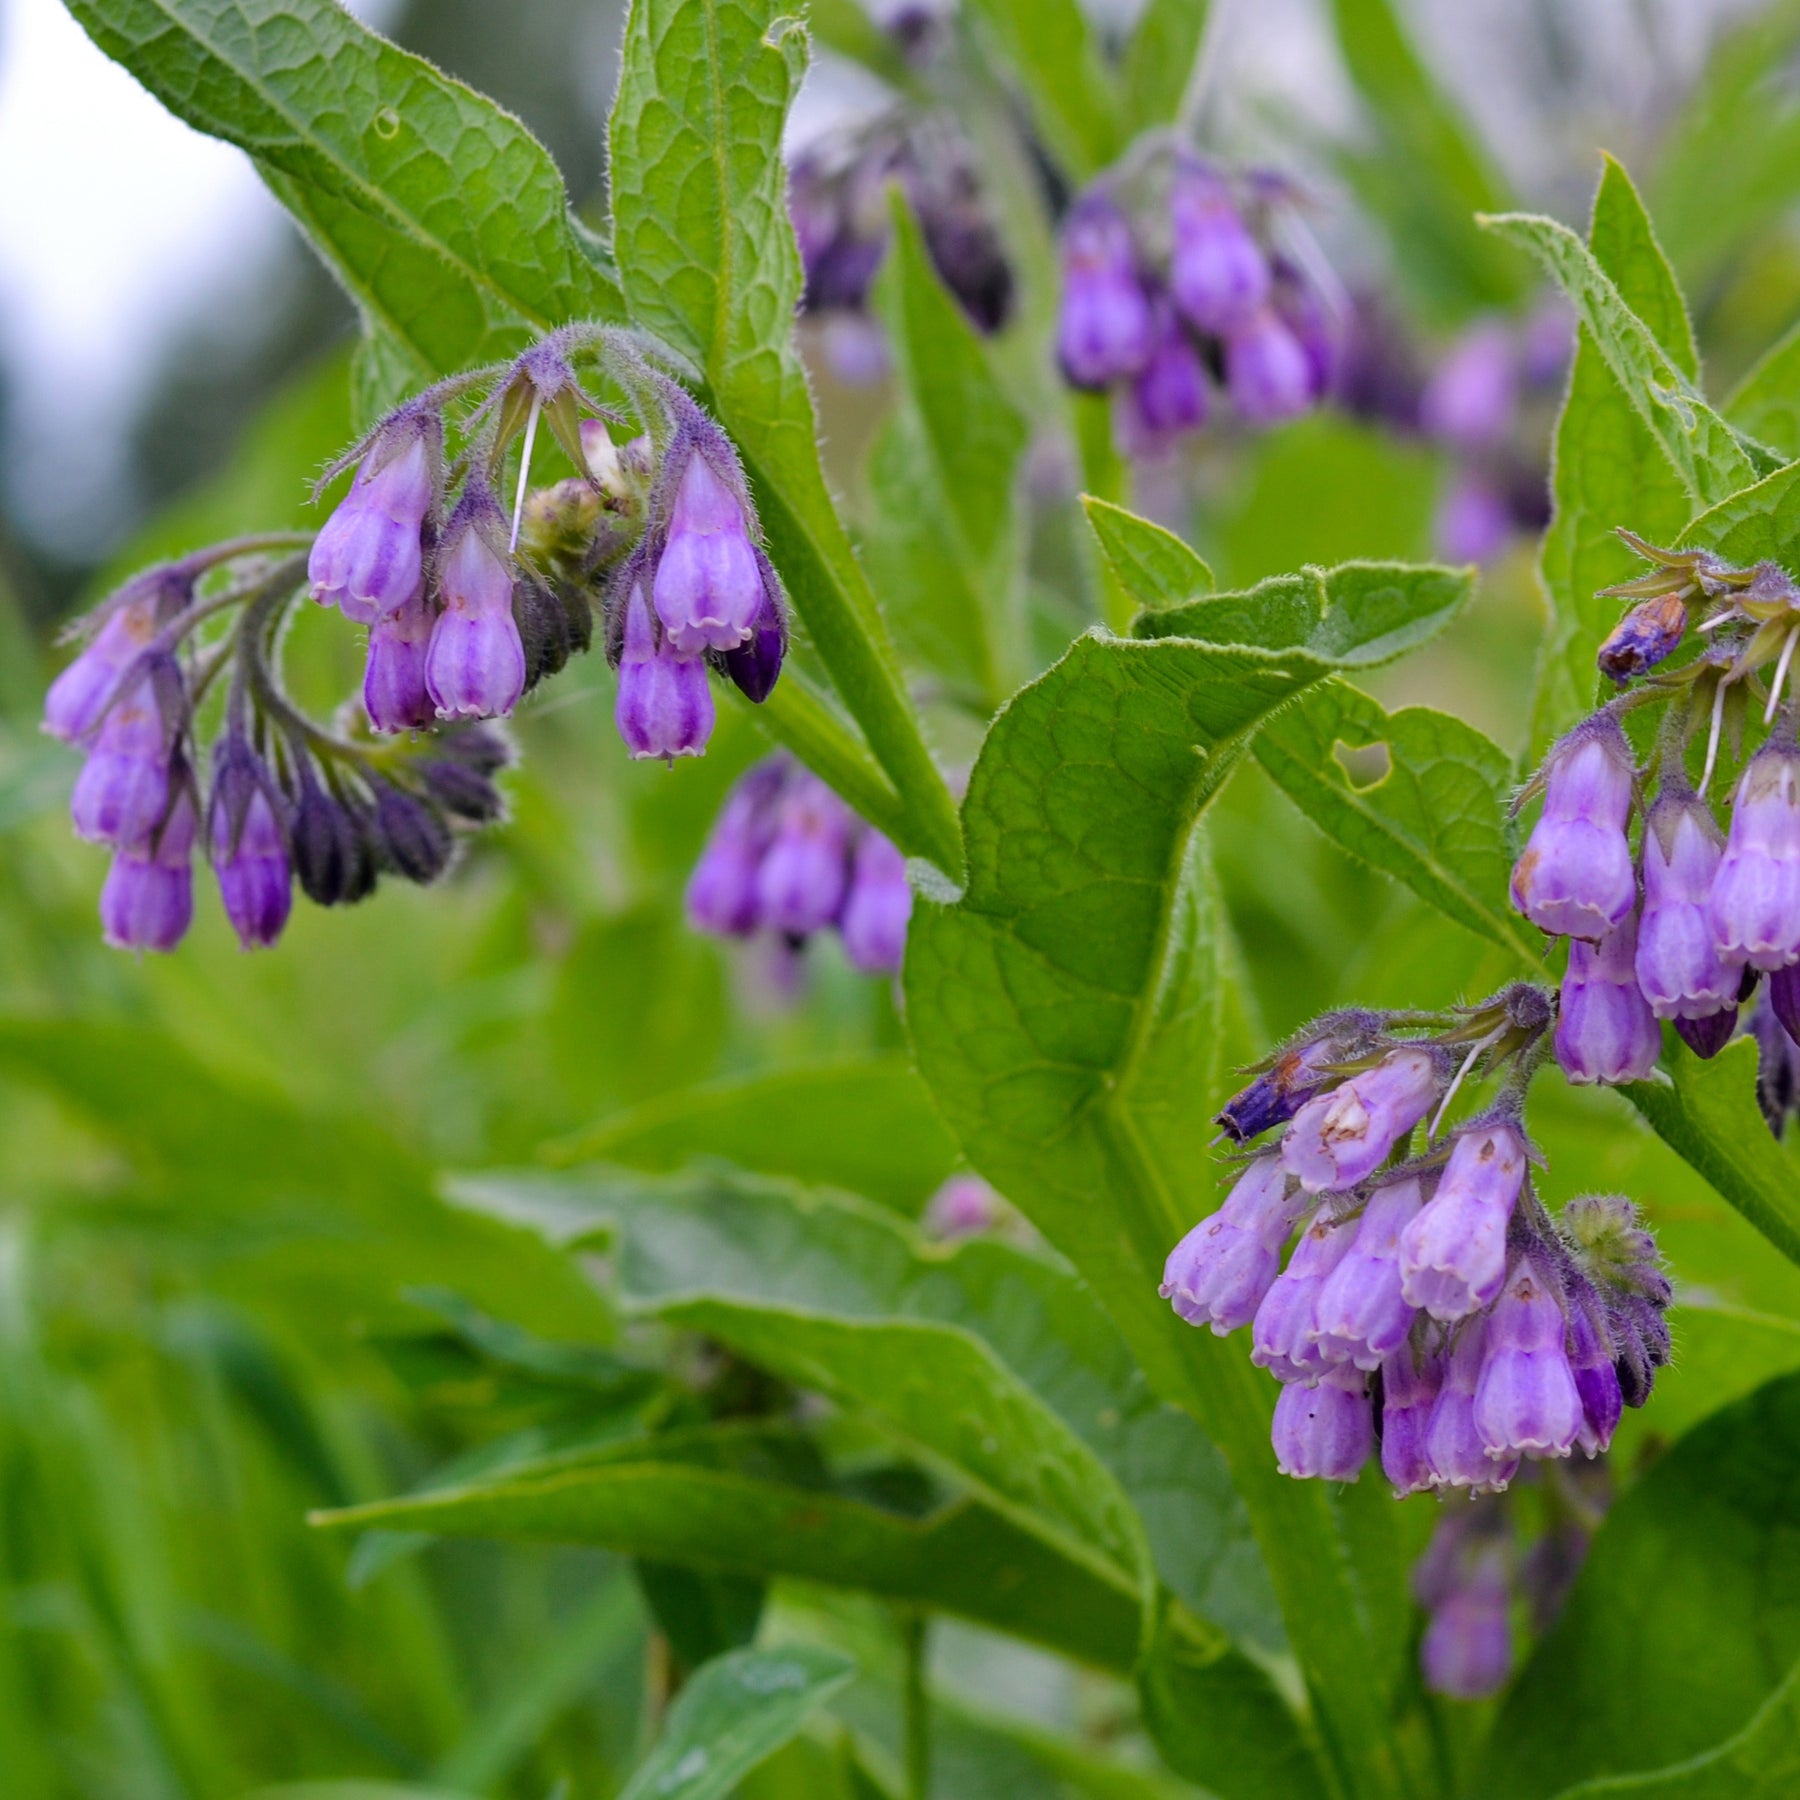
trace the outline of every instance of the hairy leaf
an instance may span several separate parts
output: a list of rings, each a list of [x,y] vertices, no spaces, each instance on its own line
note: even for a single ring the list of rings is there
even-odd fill
[[[1746,565],[1768,557],[1792,565],[1800,552],[1800,462],[1784,467],[1702,513],[1683,530],[1678,541],[1684,545],[1698,545],[1713,549],[1730,561]]]
[[[1084,494],[1082,504],[1090,526],[1103,554],[1127,594],[1143,608],[1166,608],[1213,592],[1213,574],[1201,557],[1172,532],[1105,500]]]
[[[1733,427],[1790,459],[1800,458],[1800,325],[1787,332],[1743,378],[1721,408]]]

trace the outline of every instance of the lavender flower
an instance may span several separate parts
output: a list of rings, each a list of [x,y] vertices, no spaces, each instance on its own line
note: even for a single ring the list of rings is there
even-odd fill
[[[1778,970],[1800,959],[1800,747],[1771,739],[1748,763],[1736,789],[1729,839],[1712,887],[1709,911],[1716,945],[1723,960],[1767,971]]]
[[[1609,1447],[1623,1410],[1623,1398],[1600,1297],[1584,1275],[1572,1270],[1564,1276],[1569,1301],[1567,1315],[1569,1364],[1581,1405],[1582,1418],[1576,1434],[1576,1444],[1589,1458],[1605,1452]]]
[[[1319,1378],[1329,1366],[1314,1337],[1316,1301],[1327,1280],[1351,1246],[1352,1233],[1335,1226],[1328,1203],[1321,1205],[1300,1238],[1288,1264],[1268,1289],[1254,1313],[1251,1356],[1253,1363],[1271,1370],[1283,1382],[1301,1382]]]
[[[1272,308],[1264,307],[1235,328],[1225,344],[1226,388],[1240,417],[1253,424],[1273,424],[1297,417],[1310,409],[1316,396],[1312,368],[1304,347]]]
[[[825,783],[806,770],[795,770],[780,800],[773,842],[758,868],[757,902],[764,924],[777,931],[800,938],[833,923],[840,913],[846,889],[846,860],[853,815]]]
[[[190,926],[193,912],[191,860],[196,824],[189,782],[180,781],[167,817],[143,839],[120,843],[102,889],[100,911],[104,941],[112,947],[163,952],[173,951]]]
[[[1398,1498],[1436,1486],[1437,1476],[1427,1452],[1426,1436],[1442,1380],[1441,1358],[1410,1342],[1401,1344],[1382,1366],[1383,1403],[1381,1449],[1382,1468]]]
[[[1421,424],[1430,435],[1465,453],[1478,453],[1499,446],[1510,435],[1517,407],[1517,367],[1510,334],[1505,324],[1489,320],[1470,329],[1451,349],[1428,381],[1420,401]]]
[[[1149,299],[1140,280],[1130,227],[1113,202],[1103,193],[1093,191],[1076,202],[1063,225],[1061,242],[1063,287],[1057,334],[1058,354],[1065,377],[1074,387],[1099,389],[1139,373],[1148,364],[1154,348],[1154,329]]]
[[[1287,1384],[1278,1398],[1272,1426],[1272,1442],[1279,1471],[1291,1477],[1353,1482],[1374,1448],[1373,1422],[1365,1375],[1347,1364],[1327,1369],[1314,1386]]]
[[[1423,1118],[1437,1098],[1441,1087],[1437,1059],[1426,1049],[1409,1046],[1394,1050],[1377,1066],[1308,1101],[1295,1116],[1284,1137],[1281,1152],[1283,1163],[1308,1191],[1342,1191],[1357,1185],[1378,1169],[1401,1138]]]
[[[1800,1044],[1773,1010],[1773,977],[1768,992],[1759,998],[1749,1024],[1758,1047],[1757,1101],[1767,1126],[1779,1141],[1784,1135],[1788,1117],[1800,1109]]]
[[[992,1228],[998,1219],[1000,1200],[994,1189],[978,1175],[965,1172],[950,1176],[932,1196],[925,1209],[921,1224],[927,1235],[940,1240],[948,1241],[979,1234]]]
[[[42,726],[47,733],[73,745],[88,739],[98,726],[122,674],[144,650],[155,635],[168,599],[178,594],[185,598],[186,584],[167,571],[156,571],[130,584],[140,592],[116,605],[90,640],[50,686],[43,705]]]
[[[435,412],[403,408],[379,428],[357,471],[350,492],[328,518],[314,542],[307,565],[314,598],[324,605],[336,605],[350,619],[366,624],[406,604],[419,589],[423,565],[422,532],[435,500],[443,429]]]
[[[170,760],[176,732],[165,714],[161,689],[170,685],[147,673],[115,700],[101,722],[94,748],[77,778],[71,800],[71,816],[76,832],[86,839],[137,851],[147,842],[168,811],[171,791]]]
[[[780,758],[771,758],[753,767],[735,786],[719,815],[690,877],[685,898],[687,918],[694,929],[722,936],[746,936],[761,923],[756,894],[757,872],[775,834],[775,807],[788,766]]]
[[[1517,1460],[1491,1458],[1475,1421],[1475,1403],[1485,1359],[1488,1319],[1485,1313],[1466,1319],[1457,1330],[1426,1431],[1426,1453],[1440,1485],[1483,1492],[1504,1490],[1518,1469]]]
[[[1495,560],[1505,549],[1514,532],[1514,517],[1507,497],[1486,474],[1476,470],[1458,470],[1446,488],[1434,515],[1433,538],[1437,554],[1447,562],[1487,564]]]
[[[634,759],[702,754],[714,725],[714,709],[704,661],[680,656],[666,638],[648,600],[640,571],[627,587],[621,611],[615,720],[621,736]]]
[[[1294,1191],[1276,1156],[1265,1156],[1249,1164],[1220,1208],[1188,1232],[1168,1256],[1159,1293],[1188,1324],[1210,1325],[1215,1335],[1224,1335],[1250,1322],[1276,1279],[1280,1266],[1280,1252],[1307,1197]]]
[[[1120,437],[1126,453],[1151,458],[1164,454],[1178,437],[1203,425],[1207,412],[1206,376],[1198,351],[1166,300],[1156,306],[1155,347],[1148,364],[1121,395]]]
[[[661,485],[673,495],[668,502],[666,533],[652,578],[651,599],[671,646],[683,657],[733,649],[751,637],[764,606],[765,592],[740,472],[727,439],[708,421],[697,418],[683,423]]]
[[[1415,1311],[1403,1298],[1399,1265],[1401,1232],[1425,1204],[1422,1185],[1418,1177],[1405,1177],[1375,1188],[1355,1229],[1351,1247],[1321,1288],[1315,1307],[1313,1337],[1323,1355],[1332,1362],[1347,1360],[1367,1372],[1379,1367],[1404,1344]]]
[[[902,963],[913,900],[902,853],[889,839],[872,828],[865,828],[858,838],[853,854],[850,883],[838,924],[848,961],[857,969],[870,974],[897,974]]]
[[[1637,934],[1635,969],[1637,984],[1658,1018],[1704,1019],[1736,1004],[1739,974],[1718,955],[1708,905],[1725,845],[1708,806],[1694,792],[1665,780],[1661,794],[1646,816],[1643,844],[1644,906]]]
[[[1800,1044],[1800,963],[1771,973],[1767,983],[1767,1006],[1791,1041]]]
[[[1636,879],[1625,831],[1632,802],[1634,769],[1630,748],[1617,721],[1603,712],[1583,722],[1554,746],[1541,772],[1546,788],[1544,808],[1512,875],[1511,893],[1514,906],[1545,932],[1596,941],[1625,920],[1636,900]]]
[[[1579,939],[1571,941],[1554,1041],[1557,1059],[1571,1082],[1616,1084],[1648,1078],[1660,1054],[1661,1040],[1653,1010],[1640,989],[1636,972],[1637,926],[1630,915],[1595,946]]]
[[[1583,1407],[1565,1347],[1565,1320],[1560,1298],[1530,1253],[1515,1259],[1505,1287],[1489,1315],[1484,1360],[1474,1401],[1474,1425],[1490,1456],[1501,1462],[1522,1455],[1560,1457],[1568,1454],[1584,1421]]]
[[[224,909],[245,950],[272,946],[281,935],[291,910],[291,876],[286,837],[276,809],[280,795],[264,763],[241,737],[228,733],[215,748],[213,780],[208,809],[208,834],[213,865]]]
[[[1498,1294],[1504,1279],[1507,1226],[1523,1184],[1528,1158],[1525,1142],[1517,1127],[1504,1121],[1470,1125],[1458,1134],[1447,1165],[1432,1198],[1402,1231],[1400,1245],[1401,1288],[1407,1302],[1446,1322],[1461,1319],[1487,1306]]]
[[[1452,1698],[1468,1700],[1484,1699],[1504,1686],[1510,1674],[1513,1657],[1504,1549],[1496,1544],[1478,1553],[1465,1575],[1451,1586],[1434,1608],[1420,1646],[1421,1671],[1427,1687]]]
[[[523,692],[526,669],[524,649],[513,613],[513,577],[505,549],[505,518],[486,486],[471,481],[447,526],[437,565],[437,583],[443,607],[433,624],[425,659],[425,681],[438,717],[447,719],[504,717],[510,713]]]
[[[1174,169],[1170,198],[1172,238],[1170,285],[1177,305],[1196,328],[1211,335],[1228,335],[1246,324],[1271,295],[1271,265],[1233,203],[1229,188],[1220,177],[1191,158],[1182,157]]]
[[[437,715],[427,681],[427,648],[432,640],[434,621],[422,587],[406,604],[377,618],[370,630],[363,691],[365,709],[373,731],[387,733],[430,727]]]

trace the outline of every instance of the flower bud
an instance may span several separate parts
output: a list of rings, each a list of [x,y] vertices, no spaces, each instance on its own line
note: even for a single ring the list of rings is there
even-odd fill
[[[425,660],[425,681],[439,719],[503,717],[510,714],[523,692],[526,668],[523,645],[513,614],[513,577],[503,549],[505,520],[487,488],[471,482],[447,527],[437,566],[437,588],[442,607],[432,627]]]
[[[787,644],[786,609],[778,579],[768,557],[759,548],[754,555],[763,587],[763,600],[753,619],[750,634],[744,642],[714,657],[723,674],[754,704],[761,704],[773,689],[783,666]]]
[[[1436,1486],[1437,1477],[1426,1450],[1426,1433],[1441,1383],[1441,1359],[1435,1354],[1403,1342],[1383,1365],[1383,1425],[1381,1437],[1381,1463],[1397,1499]]]
[[[104,941],[114,948],[171,952],[189,929],[193,912],[191,855],[195,834],[195,817],[190,781],[181,781],[166,820],[147,838],[119,845],[102,889],[100,909]]]
[[[1379,1065],[1308,1101],[1297,1113],[1282,1140],[1282,1162],[1309,1192],[1342,1191],[1356,1186],[1379,1168],[1399,1141],[1424,1117],[1440,1094],[1438,1060],[1426,1049],[1408,1046],[1392,1051]]]
[[[308,575],[314,598],[323,605],[337,605],[347,617],[365,624],[406,604],[419,589],[423,570],[422,531],[435,499],[442,426],[436,414],[403,409],[381,426],[359,467],[350,491],[322,526],[309,554]]]
[[[1773,1009],[1774,983],[1791,972],[1783,970],[1770,979],[1769,992],[1760,998],[1749,1023],[1758,1048],[1757,1102],[1769,1129],[1778,1140],[1783,1137],[1788,1117],[1800,1108],[1800,1044]]]
[[[1527,1149],[1519,1129],[1503,1121],[1469,1126],[1458,1133],[1446,1167],[1429,1202],[1403,1230],[1399,1247],[1402,1290],[1406,1301],[1445,1322],[1459,1320],[1489,1305],[1504,1283],[1507,1227],[1526,1175]]]
[[[512,587],[512,616],[519,635],[524,661],[523,693],[532,691],[539,683],[563,669],[575,647],[574,615],[557,591],[531,571],[522,569]]]
[[[1170,199],[1172,236],[1170,284],[1177,305],[1197,330],[1222,337],[1244,326],[1270,297],[1271,265],[1235,206],[1228,185],[1217,175],[1191,158],[1182,157],[1174,169]]]
[[[1345,334],[1342,321],[1327,307],[1313,283],[1293,264],[1279,257],[1274,264],[1273,304],[1277,315],[1302,347],[1309,369],[1314,399],[1337,392],[1345,360]]]
[[[1489,1316],[1484,1360],[1475,1397],[1474,1418],[1477,1431],[1490,1456],[1501,1461],[1520,1456],[1561,1457],[1568,1454],[1584,1421],[1582,1404],[1565,1347],[1566,1324],[1560,1298],[1531,1254],[1523,1254],[1514,1261],[1509,1277]]]
[[[1597,654],[1598,669],[1621,685],[1661,663],[1678,648],[1687,628],[1688,616],[1681,594],[1673,592],[1646,599],[1627,613],[1603,643]]]
[[[1735,793],[1729,838],[1713,883],[1709,911],[1716,945],[1725,961],[1773,972],[1800,959],[1800,747],[1771,739],[1748,763]]]
[[[1636,972],[1637,932],[1635,919],[1629,916],[1595,946],[1579,939],[1571,941],[1554,1040],[1556,1058],[1571,1082],[1616,1084],[1648,1078],[1660,1055],[1661,1039],[1654,1012],[1640,989]]]
[[[214,751],[214,776],[209,800],[208,835],[214,869],[224,909],[245,950],[270,947],[279,939],[291,909],[291,874],[286,839],[279,812],[280,796],[266,767],[244,739],[228,731]]]
[[[449,865],[455,846],[448,823],[433,804],[388,782],[376,780],[371,783],[376,798],[373,819],[373,847],[381,865],[422,886],[437,879]]]
[[[673,494],[667,503],[666,533],[652,579],[651,598],[670,645],[682,656],[697,656],[708,650],[728,651],[750,639],[765,602],[764,581],[752,540],[735,459],[720,433],[708,423],[708,444],[678,435],[660,491]]]
[[[365,709],[372,729],[380,734],[429,727],[436,717],[426,678],[426,658],[434,623],[422,586],[406,604],[377,618],[370,628],[363,692]]]
[[[1152,356],[1154,331],[1149,300],[1139,277],[1129,225],[1110,199],[1102,193],[1090,193],[1076,202],[1063,224],[1061,238],[1063,288],[1058,321],[1057,347],[1062,370],[1070,385],[1097,390],[1142,371]]]
[[[1405,1343],[1415,1312],[1403,1297],[1399,1265],[1401,1233],[1424,1204],[1422,1184],[1415,1176],[1376,1186],[1355,1229],[1351,1247],[1321,1288],[1315,1308],[1313,1336],[1322,1354],[1332,1362],[1347,1360],[1367,1372],[1379,1367]]]
[[[326,790],[308,766],[301,773],[301,794],[291,822],[291,854],[294,872],[304,893],[316,904],[327,906],[356,903],[373,891],[377,876],[375,858],[362,823],[346,805]]]
[[[1595,1289],[1579,1271],[1570,1271],[1565,1279],[1568,1290],[1568,1359],[1583,1413],[1576,1437],[1577,1446],[1590,1458],[1607,1451],[1622,1412],[1623,1399],[1602,1303]]]
[[[1676,1032],[1692,1052],[1703,1059],[1712,1059],[1731,1041],[1736,1029],[1738,1010],[1735,1005],[1729,1005],[1704,1018],[1678,1018],[1673,1021]]]
[[[1791,1041],[1800,1044],[1800,963],[1775,972],[1769,976],[1767,984],[1767,1007]]]
[[[171,570],[155,570],[129,584],[133,596],[117,603],[86,645],[52,683],[45,697],[42,726],[47,733],[73,745],[84,741],[98,728],[120,677],[153,639],[166,611],[174,611],[189,595],[189,585]]]
[[[71,799],[71,816],[76,832],[87,840],[111,844],[123,849],[141,850],[161,823],[170,805],[170,757],[175,737],[159,691],[169,685],[152,672],[135,681],[130,691],[119,696],[105,713],[93,749],[76,780]],[[172,663],[168,670],[180,681]]]
[[[1281,1252],[1307,1196],[1295,1190],[1274,1156],[1265,1156],[1249,1164],[1220,1208],[1189,1231],[1168,1256],[1159,1292],[1183,1320],[1194,1325],[1210,1325],[1215,1335],[1222,1336],[1250,1322],[1279,1274]]]
[[[869,827],[860,834],[853,854],[850,884],[838,925],[848,959],[853,967],[870,974],[897,974],[902,966],[913,897],[906,873],[904,856],[888,838]]]
[[[1725,846],[1707,804],[1689,790],[1665,788],[1646,818],[1643,845],[1644,906],[1638,927],[1635,969],[1638,986],[1658,1018],[1705,1019],[1736,1003],[1739,972],[1720,958],[1708,913],[1711,891]]]
[[[1265,307],[1234,328],[1225,345],[1226,386],[1233,405],[1241,417],[1252,424],[1274,424],[1300,416],[1312,407],[1315,397],[1312,368],[1303,346],[1272,308]]]
[[[1374,1447],[1373,1421],[1366,1376],[1347,1364],[1328,1369],[1314,1386],[1286,1385],[1277,1400],[1271,1433],[1278,1469],[1289,1477],[1355,1482]]]
[[[789,766],[783,758],[773,757],[754,766],[736,784],[715,822],[687,885],[684,908],[690,925],[696,930],[722,936],[744,936],[754,931],[761,922],[756,895],[757,870],[775,835],[776,805]]]
[[[639,571],[627,589],[623,609],[615,721],[630,754],[638,759],[702,754],[712,731],[715,715],[704,660],[679,655],[664,635],[652,609]]]
[[[1484,1492],[1504,1490],[1517,1470],[1517,1460],[1503,1461],[1491,1458],[1474,1420],[1475,1398],[1483,1366],[1488,1322],[1485,1314],[1478,1314],[1461,1323],[1444,1366],[1439,1392],[1426,1431],[1426,1453],[1440,1485]]]
[[[1269,1287],[1254,1314],[1251,1359],[1257,1365],[1269,1369],[1284,1383],[1317,1379],[1329,1366],[1314,1337],[1316,1302],[1325,1282],[1349,1250],[1353,1234],[1333,1221],[1328,1203],[1319,1207],[1298,1242],[1287,1266]]]
[[[1379,1022],[1375,1014],[1347,1012],[1326,1015],[1272,1059],[1270,1065],[1226,1103],[1214,1120],[1233,1141],[1242,1143],[1294,1117],[1303,1105],[1331,1081],[1330,1064],[1361,1053],[1377,1031]]]
[[[1455,474],[1444,491],[1434,515],[1433,540],[1437,555],[1447,562],[1488,564],[1497,559],[1512,539],[1515,521],[1507,497],[1484,473],[1466,469]]]
[[[757,871],[757,906],[765,926],[793,937],[803,937],[836,921],[843,903],[846,887],[846,865],[852,817],[847,807],[824,782],[807,770],[797,768],[779,801],[774,838]]]
[[[1634,769],[1630,748],[1616,719],[1597,713],[1559,741],[1546,758],[1543,775],[1547,790],[1543,810],[1511,877],[1513,906],[1547,933],[1596,941],[1625,920],[1636,900],[1636,879],[1626,835],[1632,800]]]
[[[1478,1700],[1498,1692],[1510,1676],[1513,1656],[1509,1612],[1510,1595],[1505,1573],[1504,1550],[1495,1545],[1479,1553],[1466,1578],[1456,1583],[1434,1610],[1420,1644],[1421,1673],[1426,1687],[1454,1699]]]
[[[1499,446],[1510,435],[1517,407],[1517,369],[1510,334],[1505,324],[1490,320],[1467,330],[1441,362],[1425,387],[1420,404],[1421,423],[1428,435],[1471,455]]]

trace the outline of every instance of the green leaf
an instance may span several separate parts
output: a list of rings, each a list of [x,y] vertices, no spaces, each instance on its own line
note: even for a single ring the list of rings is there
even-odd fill
[[[70,0],[70,10],[100,46],[188,124],[244,148],[313,238],[410,382],[515,353],[534,333],[578,317],[621,317],[618,287],[571,216],[561,175],[548,154],[519,122],[482,96],[366,29],[332,0]]]
[[[1740,382],[1721,408],[1734,428],[1767,445],[1788,459],[1800,458],[1800,325],[1796,325],[1771,347]]]
[[[1582,327],[1556,432],[1552,468],[1553,519],[1542,544],[1540,574],[1552,611],[1535,708],[1533,747],[1539,749],[1591,708],[1597,677],[1595,654],[1621,613],[1617,602],[1597,598],[1600,589],[1631,578],[1642,564],[1616,534],[1623,525],[1654,543],[1672,542],[1695,510],[1688,490],[1591,330]],[[1621,165],[1607,157],[1593,207],[1589,241],[1595,260],[1677,369],[1689,374],[1697,366],[1685,306],[1641,202]]]
[[[1623,1090],[1664,1140],[1787,1257],[1800,1263],[1800,1180],[1793,1157],[1770,1135],[1753,1096],[1757,1054],[1753,1041],[1742,1038],[1711,1060],[1702,1060],[1671,1039],[1663,1054],[1669,1079],[1631,1084]]]
[[[1711,548],[1730,561],[1748,565],[1766,557],[1791,564],[1800,550],[1800,463],[1788,465],[1704,512],[1682,530],[1678,543]]]
[[[551,1145],[546,1159],[561,1166],[598,1161],[651,1172],[673,1171],[699,1158],[720,1157],[748,1170],[844,1188],[914,1215],[954,1169],[958,1155],[909,1059],[890,1055],[714,1083],[661,1097]]]
[[[1125,117],[1134,132],[1175,121],[1194,77],[1209,14],[1209,0],[1149,0],[1126,45],[1121,68]]]
[[[856,1670],[847,1657],[815,1646],[792,1644],[777,1650],[738,1650],[706,1664],[683,1689],[670,1711],[658,1742],[621,1793],[620,1800],[723,1800],[743,1777],[798,1732],[813,1709],[850,1680]]]
[[[1590,1777],[1651,1770],[1710,1751],[1752,1722],[1800,1655],[1800,1536],[1794,1529],[1792,1470],[1800,1451],[1800,1378],[1789,1377],[1718,1413],[1678,1442],[1616,1504],[1598,1535],[1562,1617],[1532,1657],[1506,1702],[1487,1745],[1480,1792],[1497,1800],[1536,1800]]]
[[[1084,494],[1081,501],[1089,524],[1104,556],[1127,594],[1143,608],[1168,607],[1213,592],[1213,574],[1204,561],[1177,535],[1108,501]]]
[[[971,0],[967,10],[988,35],[1000,59],[1018,81],[1034,124],[1048,151],[1074,185],[1085,183],[1117,158],[1126,134],[1117,90],[1079,0]]]
[[[1254,743],[1260,765],[1318,828],[1358,859],[1394,877],[1455,921],[1513,953],[1530,968],[1542,963],[1541,945],[1523,928],[1505,900],[1513,850],[1506,809],[1513,776],[1510,759],[1491,739],[1454,717],[1418,706],[1387,714],[1375,700],[1338,680],[1319,684],[1265,725]],[[1375,749],[1385,752],[1386,768],[1370,781],[1358,784],[1337,754],[1338,749]]]
[[[1483,224],[1504,239],[1532,252],[1567,294],[1617,382],[1655,438],[1691,498],[1700,506],[1713,504],[1767,472],[1767,466],[1706,403],[1690,375],[1628,303],[1587,246],[1567,227],[1539,215],[1508,214],[1485,217]]]
[[[1800,1790],[1800,1666],[1798,1662],[1777,1690],[1742,1731],[1714,1749],[1669,1768],[1640,1776],[1604,1777],[1565,1790],[1558,1800],[1604,1800],[1604,1796],[1620,1796],[1622,1800],[1783,1800]]]

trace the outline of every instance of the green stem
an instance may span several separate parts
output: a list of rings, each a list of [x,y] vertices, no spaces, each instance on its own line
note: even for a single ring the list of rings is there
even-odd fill
[[[905,1660],[903,1699],[904,1720],[906,1791],[907,1800],[927,1800],[930,1793],[930,1703],[926,1688],[928,1618],[921,1612],[910,1610],[902,1613],[900,1621]]]

